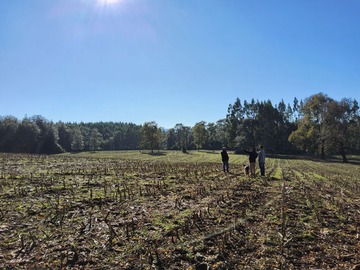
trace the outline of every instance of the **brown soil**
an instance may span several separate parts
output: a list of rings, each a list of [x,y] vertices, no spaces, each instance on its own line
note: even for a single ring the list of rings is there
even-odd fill
[[[281,167],[277,159],[267,164],[267,177],[248,178],[239,172],[225,175],[221,170],[221,165],[212,163],[196,164],[176,164],[62,157],[13,155],[1,154],[2,165],[0,177],[0,269],[7,269],[328,269],[358,269],[360,262],[360,191],[358,167],[330,168],[323,163],[311,163],[303,161],[282,162]],[[281,177],[276,177],[276,169],[281,171]]]

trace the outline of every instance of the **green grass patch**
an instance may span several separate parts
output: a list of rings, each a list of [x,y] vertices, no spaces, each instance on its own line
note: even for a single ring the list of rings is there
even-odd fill
[[[106,158],[124,160],[137,160],[155,162],[183,163],[205,163],[209,162],[214,163],[222,163],[221,158],[220,151],[194,150],[187,153],[183,153],[180,151],[169,150],[165,150],[155,151],[153,154],[149,151],[129,150],[131,151],[99,151],[94,153],[92,152],[68,153],[59,154],[58,156],[80,158]],[[247,162],[247,155],[237,155],[230,151],[229,150],[230,165],[243,164]]]

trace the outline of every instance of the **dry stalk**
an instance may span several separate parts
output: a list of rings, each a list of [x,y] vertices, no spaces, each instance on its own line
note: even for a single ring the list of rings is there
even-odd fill
[[[287,188],[284,183],[282,183],[281,188],[281,200],[280,213],[281,225],[280,232],[278,232],[280,239],[280,252],[282,256],[284,255],[284,251],[285,247],[292,239],[293,238],[288,238],[288,231],[287,224],[288,218],[286,212],[286,200]]]

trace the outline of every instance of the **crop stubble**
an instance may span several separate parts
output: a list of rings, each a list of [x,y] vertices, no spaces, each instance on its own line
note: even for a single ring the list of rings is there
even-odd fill
[[[0,186],[0,269],[204,269],[208,268],[215,269],[350,269],[360,264],[359,245],[360,221],[360,169],[357,165],[282,159],[267,159],[267,176],[248,179],[234,163],[232,174],[224,175],[220,164],[211,162],[197,163],[156,162],[110,158],[0,154],[1,163]]]

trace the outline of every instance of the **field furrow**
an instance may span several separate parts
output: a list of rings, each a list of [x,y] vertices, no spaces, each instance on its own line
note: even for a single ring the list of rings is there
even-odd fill
[[[117,157],[64,155],[49,156],[15,155],[0,154],[2,163],[0,178],[0,269],[350,269],[360,263],[359,245],[360,221],[360,170],[358,165],[313,161],[301,159],[267,158],[266,177],[250,178],[243,173],[242,166],[246,161],[245,156],[232,156],[231,173],[223,174],[220,162],[213,162],[213,153],[200,152],[202,162],[188,162],[167,159],[135,159],[129,156]]]

